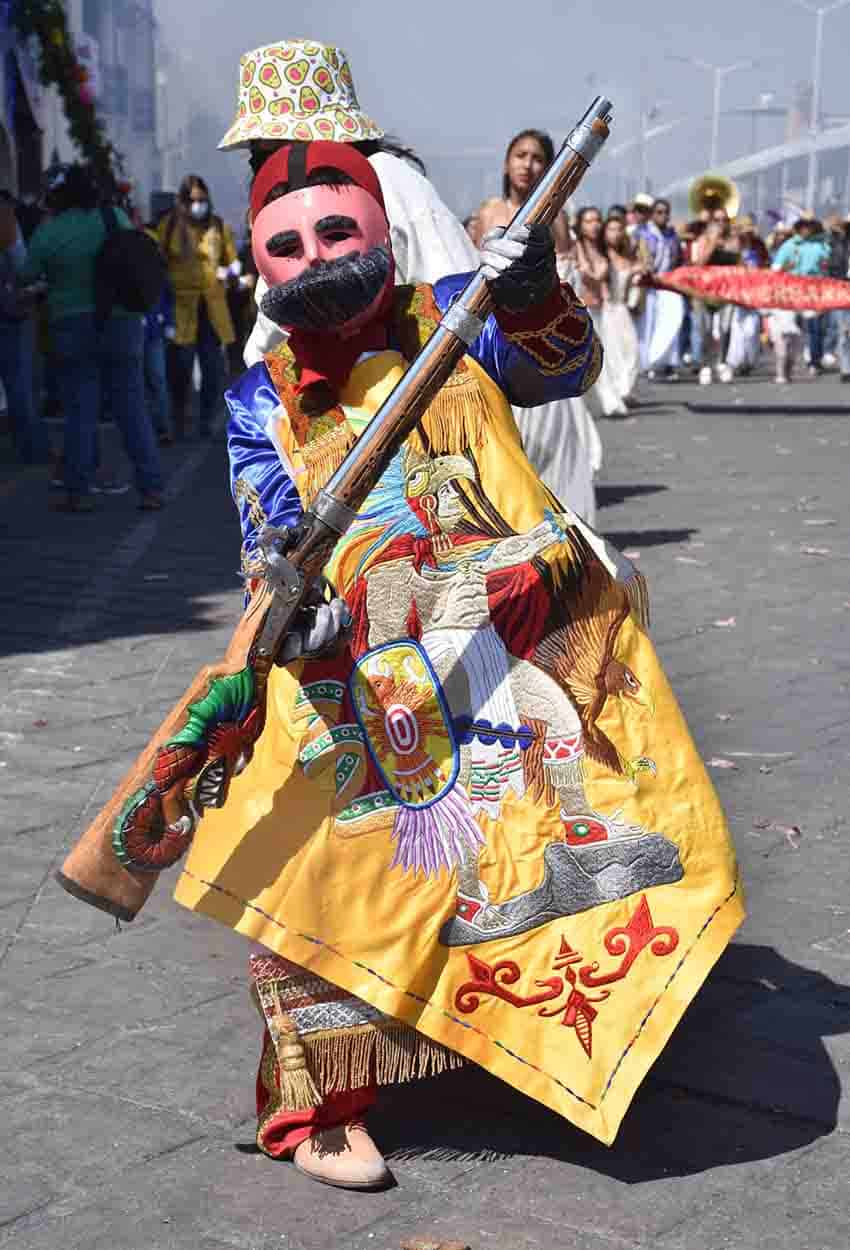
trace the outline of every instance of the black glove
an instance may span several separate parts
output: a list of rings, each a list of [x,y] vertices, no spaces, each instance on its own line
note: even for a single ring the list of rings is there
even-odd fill
[[[538,225],[518,227],[509,238],[502,227],[487,232],[481,242],[481,264],[495,303],[512,313],[519,313],[546,298],[558,283],[553,236],[548,226]]]
[[[344,600],[336,596],[332,586],[325,578],[319,578],[309,590],[305,600],[294,617],[278,651],[277,663],[285,664],[302,657],[311,658],[332,652],[350,628],[352,619]],[[260,536],[260,543],[267,564],[273,571],[276,560],[284,559],[288,553],[298,545],[305,532],[303,522],[291,527],[265,527]]]

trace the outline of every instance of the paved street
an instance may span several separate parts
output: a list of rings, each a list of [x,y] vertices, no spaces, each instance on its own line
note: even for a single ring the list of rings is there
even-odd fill
[[[0,470],[3,568],[0,747],[0,804],[5,870],[0,879],[0,986],[4,1062],[1,1078],[0,1244],[25,1250],[397,1250],[404,1238],[453,1239],[478,1250],[848,1250],[850,1226],[847,1198],[850,1055],[850,902],[847,896],[847,784],[850,765],[850,545],[846,483],[850,461],[850,389],[830,379],[778,389],[761,379],[703,389],[683,384],[654,388],[634,420],[601,424],[606,460],[600,484],[600,528],[636,559],[650,583],[655,641],[724,801],[744,870],[751,916],[644,1085],[613,1149],[600,1146],[548,1111],[474,1069],[399,1090],[373,1120],[376,1138],[390,1155],[399,1186],[384,1194],[358,1195],[321,1187],[253,1152],[253,1085],[260,1030],[246,990],[244,941],[176,907],[164,880],[138,919],[124,928],[61,892],[51,874],[202,662],[220,654],[240,608],[237,523],[227,492],[223,443],[167,451],[169,508],[161,514],[140,514],[133,494],[103,499],[92,517],[48,513],[43,472]]]

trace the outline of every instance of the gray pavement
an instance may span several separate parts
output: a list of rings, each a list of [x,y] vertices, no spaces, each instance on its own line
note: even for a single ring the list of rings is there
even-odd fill
[[[169,508],[152,517],[136,511],[133,494],[103,499],[97,515],[68,517],[47,512],[43,473],[0,470],[4,602],[0,643],[0,818],[5,870],[0,878],[0,988],[4,1057],[0,1086],[0,1243],[21,1250],[332,1250],[395,1250],[406,1237],[460,1240],[476,1250],[721,1250],[845,1250],[850,1242],[847,1070],[850,1059],[850,903],[847,898],[847,780],[850,757],[850,605],[847,478],[850,461],[850,390],[829,379],[778,390],[760,379],[724,387],[656,386],[633,420],[603,423],[600,527],[638,560],[651,585],[655,641],[727,808],[748,887],[750,917],[644,1085],[613,1148],[606,1149],[476,1069],[400,1089],[374,1117],[375,1137],[392,1156],[398,1187],[381,1195],[354,1195],[321,1187],[253,1152],[253,1081],[260,1033],[245,989],[243,940],[176,907],[164,880],[137,921],[124,928],[63,894],[51,872],[202,662],[221,653],[240,605],[237,521],[227,498],[224,447],[192,445],[170,452]]]

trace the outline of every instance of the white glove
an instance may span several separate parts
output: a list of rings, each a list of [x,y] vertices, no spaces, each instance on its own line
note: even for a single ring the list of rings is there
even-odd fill
[[[293,627],[284,640],[279,654],[278,663],[288,663],[301,657],[312,658],[333,649],[350,628],[352,619],[344,599],[334,597],[328,603],[321,597],[318,602],[302,608],[297,616]]]

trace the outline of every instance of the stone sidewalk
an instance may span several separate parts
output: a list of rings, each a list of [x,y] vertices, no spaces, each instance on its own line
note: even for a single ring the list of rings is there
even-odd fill
[[[222,444],[170,451],[169,509],[152,517],[136,511],[133,495],[104,499],[97,515],[69,517],[46,512],[43,479],[36,471],[0,475],[0,543],[4,555],[0,788],[5,872],[0,879],[0,950],[5,1064],[0,1079],[4,1147],[0,1167],[0,1242],[18,1250],[396,1250],[407,1236],[457,1239],[477,1250],[780,1250],[845,1250],[850,1242],[846,1085],[850,1046],[850,904],[846,897],[847,776],[850,759],[850,547],[846,499],[850,440],[850,393],[830,380],[777,391],[761,380],[726,387],[658,386],[633,420],[601,425],[607,457],[600,487],[600,527],[635,558],[651,584],[655,641],[720,790],[735,835],[749,893],[750,917],[639,1094],[613,1149],[599,1146],[551,1113],[474,1069],[403,1089],[375,1116],[375,1136],[392,1157],[398,1188],[372,1196],[324,1189],[253,1152],[253,1074],[260,1033],[245,989],[243,940],[174,906],[164,880],[137,921],[118,932],[111,920],[68,897],[52,881],[53,870],[202,662],[221,653],[239,611],[238,544]]]

